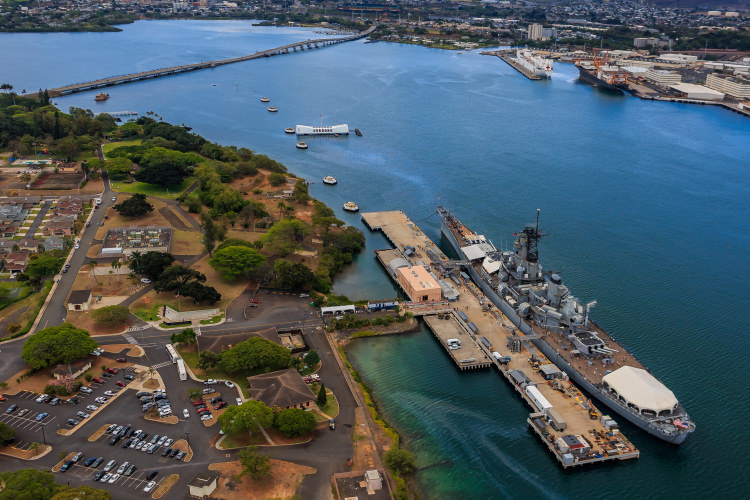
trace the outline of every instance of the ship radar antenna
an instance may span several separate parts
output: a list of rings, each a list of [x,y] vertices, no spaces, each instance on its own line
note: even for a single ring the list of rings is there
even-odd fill
[[[540,210],[538,207],[537,211],[536,228],[536,233],[538,236],[539,232],[539,224]]]

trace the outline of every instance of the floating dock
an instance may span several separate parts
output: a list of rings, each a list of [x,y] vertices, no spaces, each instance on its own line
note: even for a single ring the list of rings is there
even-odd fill
[[[511,56],[512,51],[489,51],[480,53],[483,55],[490,55],[497,56],[526,77],[531,80],[541,80],[542,78],[534,73],[530,72],[525,68],[514,61]]]
[[[411,302],[403,304],[405,309],[419,314],[459,369],[465,371],[487,368],[494,365],[502,376],[532,409],[527,421],[531,429],[542,441],[564,468],[609,461],[637,458],[640,452],[617,428],[615,422],[601,412],[568,380],[566,375],[531,344],[528,336],[524,336],[483,294],[460,270],[461,262],[450,259],[401,211],[361,213],[362,219],[371,230],[381,231],[395,248],[376,251],[377,258],[397,284],[395,267],[424,265],[438,279],[452,283],[459,292],[457,300],[449,301]]]

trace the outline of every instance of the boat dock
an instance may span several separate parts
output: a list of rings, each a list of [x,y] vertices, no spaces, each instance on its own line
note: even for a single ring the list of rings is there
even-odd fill
[[[376,251],[377,257],[393,280],[403,287],[396,278],[395,269],[406,266],[424,266],[441,281],[450,283],[458,292],[457,300],[414,301],[404,304],[404,309],[419,313],[461,372],[494,367],[532,409],[527,421],[531,429],[542,441],[564,468],[607,461],[637,458],[640,452],[617,428],[613,421],[603,414],[568,380],[567,376],[529,342],[529,337],[522,334],[483,294],[473,282],[460,275],[460,262],[449,259],[403,211],[362,213],[362,219],[372,231],[381,231],[395,248]]]
[[[490,55],[497,56],[526,77],[531,80],[541,80],[541,77],[535,74],[530,72],[525,68],[515,62],[511,57],[512,51],[506,51],[489,51],[480,53],[483,55]]]

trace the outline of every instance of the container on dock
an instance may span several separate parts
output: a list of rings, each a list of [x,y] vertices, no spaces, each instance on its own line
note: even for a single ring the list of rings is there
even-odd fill
[[[473,322],[468,322],[468,326],[474,333],[478,333],[479,330]]]
[[[528,384],[529,380],[525,373],[520,370],[511,370],[509,373],[513,380],[516,385]]]
[[[557,431],[564,431],[567,427],[567,423],[557,410],[553,407],[551,407],[546,412],[551,426]]]
[[[539,369],[545,379],[546,380],[550,380],[556,378],[562,378],[563,372],[555,365],[551,363],[541,365]]]
[[[525,389],[525,393],[531,400],[538,410],[547,413],[545,412],[549,409],[553,407],[549,402],[541,393],[537,387],[529,385],[527,385]]]
[[[486,337],[482,336],[480,339],[483,345],[484,344],[488,349],[491,347],[491,343],[490,342]]]
[[[462,311],[458,311],[458,314],[460,318],[464,321],[468,321],[468,318],[466,314]]]

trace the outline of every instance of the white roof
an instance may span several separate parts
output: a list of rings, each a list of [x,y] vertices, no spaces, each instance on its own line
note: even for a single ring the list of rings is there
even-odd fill
[[[501,260],[492,260],[489,258],[485,258],[482,265],[484,270],[490,275],[496,272],[501,268],[502,264]]]
[[[486,253],[484,249],[482,244],[476,244],[464,247],[461,248],[465,255],[468,260],[474,260],[486,257]]]
[[[629,366],[624,366],[604,376],[602,380],[606,383],[628,402],[634,404],[639,408],[652,410],[658,413],[664,410],[671,410],[679,403],[671,390],[670,390],[645,370]]]

